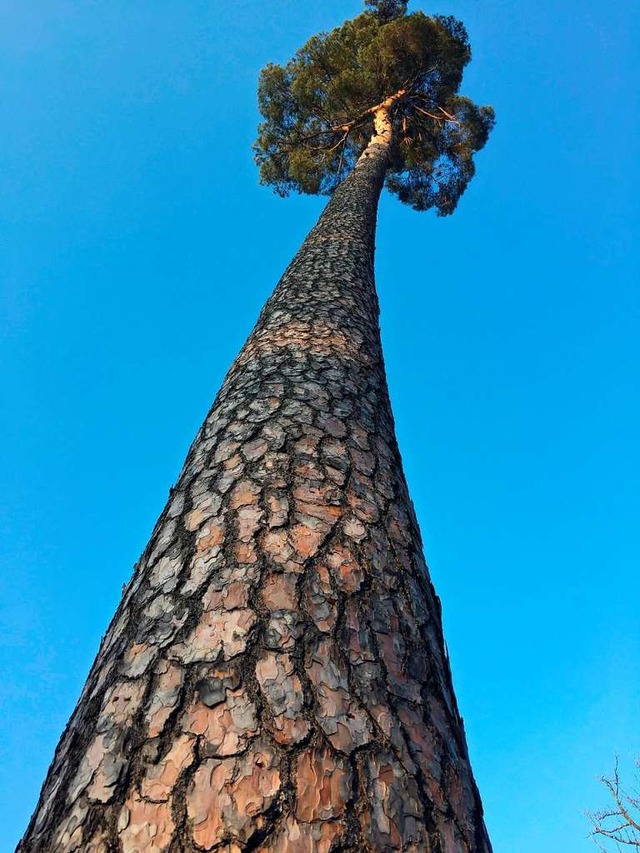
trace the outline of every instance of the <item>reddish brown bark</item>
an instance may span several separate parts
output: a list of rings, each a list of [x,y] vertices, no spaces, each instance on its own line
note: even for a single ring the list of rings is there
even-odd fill
[[[156,853],[204,850],[324,853],[331,851],[413,851],[417,853],[490,853],[442,637],[439,602],[431,586],[395,440],[380,343],[373,265],[376,208],[386,166],[386,148],[378,141],[339,188],[278,285],[236,361],[190,451],[183,470],[109,628],[76,709],[61,740],[29,828],[19,848],[22,853]]]

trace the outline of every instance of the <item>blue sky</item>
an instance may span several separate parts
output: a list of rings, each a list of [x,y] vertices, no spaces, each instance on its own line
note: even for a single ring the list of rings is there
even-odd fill
[[[475,54],[463,91],[497,109],[498,127],[478,160],[478,173],[452,219],[415,213],[388,196],[381,202],[377,263],[385,352],[398,435],[434,581],[441,597],[455,682],[496,853],[587,853],[594,849],[583,812],[606,802],[596,777],[612,768],[616,752],[628,773],[639,751],[640,659],[638,540],[639,299],[637,118],[639,11],[630,0],[607,5],[589,0],[439,0],[412,7],[459,16],[468,26]],[[26,825],[50,760],[113,610],[218,386],[275,283],[324,204],[316,198],[279,199],[258,185],[250,150],[257,121],[255,90],[259,70],[268,60],[284,61],[308,36],[360,11],[357,0],[235,0],[84,0],[41,0],[36,4],[0,1],[1,219],[0,606],[0,850],[12,849]]]

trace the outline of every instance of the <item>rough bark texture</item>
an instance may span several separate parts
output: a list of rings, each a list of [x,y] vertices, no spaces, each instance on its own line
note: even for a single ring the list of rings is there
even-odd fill
[[[104,640],[77,707],[60,742],[33,818],[19,849],[22,853],[156,853],[203,850],[323,853],[334,851],[413,851],[417,853],[490,853],[479,797],[472,776],[442,636],[439,602],[431,585],[395,439],[380,342],[373,265],[376,208],[386,165],[385,146],[375,144],[337,191],[267,303],[250,338],[233,365],[191,449],[182,472]]]

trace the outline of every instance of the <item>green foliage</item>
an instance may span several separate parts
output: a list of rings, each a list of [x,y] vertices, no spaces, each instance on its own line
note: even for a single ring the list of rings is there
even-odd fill
[[[365,6],[367,7],[382,20],[386,22],[398,17],[403,16],[406,12],[408,0],[365,0]]]
[[[403,91],[390,110],[395,139],[388,169],[387,186],[402,201],[421,211],[433,207],[441,215],[451,214],[474,172],[473,156],[485,143],[495,119],[491,107],[478,107],[458,93],[464,68],[472,56],[465,28],[452,17],[429,17],[420,12],[405,16],[406,3],[389,0],[371,0],[369,10],[328,33],[313,36],[286,65],[268,64],[262,71],[259,84],[259,107],[264,118],[254,148],[262,183],[269,184],[282,196],[292,191],[329,194],[353,167],[373,133],[373,108],[387,98]]]

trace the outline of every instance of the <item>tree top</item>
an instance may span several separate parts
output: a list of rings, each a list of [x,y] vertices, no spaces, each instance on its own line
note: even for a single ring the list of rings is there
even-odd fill
[[[352,168],[372,136],[375,107],[395,95],[389,114],[395,132],[386,183],[388,189],[417,210],[435,209],[439,215],[451,214],[474,173],[473,154],[484,146],[495,119],[492,107],[480,107],[457,93],[472,52],[463,23],[450,16],[428,16],[421,12],[406,13],[407,0],[365,0],[366,11],[331,31],[313,36],[285,65],[270,63],[261,71],[258,95],[262,118],[254,150],[262,184],[271,185],[280,196],[291,192],[330,194]]]
[[[406,12],[406,8],[408,4],[408,0],[364,0],[366,6],[385,22],[403,16]]]

